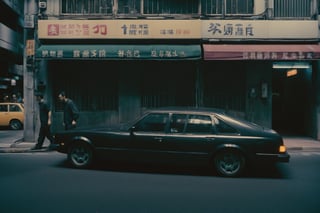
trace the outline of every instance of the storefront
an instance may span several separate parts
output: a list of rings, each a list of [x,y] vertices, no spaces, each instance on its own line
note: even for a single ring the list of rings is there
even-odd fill
[[[205,70],[210,70],[216,72],[213,68],[224,69],[225,65],[225,72],[229,72],[232,79],[230,85],[226,84],[224,88],[231,88],[219,96],[229,97],[229,101],[226,101],[231,110],[240,111],[245,119],[270,127],[279,131],[284,134],[295,134],[313,136],[316,124],[313,118],[316,116],[315,92],[314,87],[318,82],[314,77],[318,71],[316,61],[320,59],[320,46],[316,44],[237,44],[231,45],[205,44],[203,47],[204,52]],[[206,96],[216,98],[216,92],[211,94]],[[209,89],[206,93],[210,93]]]
[[[142,114],[145,109],[170,105],[189,106],[196,106],[196,95],[197,91],[196,80],[201,52],[201,45],[146,44],[88,45],[51,45],[43,45],[38,48],[36,57],[40,68],[45,71],[37,77],[38,81],[47,82],[45,93],[50,97],[54,107],[54,130],[62,129],[62,118],[61,107],[56,97],[60,90],[64,90],[78,105],[81,111],[80,126],[99,126],[104,125],[109,126],[116,125],[133,120]]]
[[[317,62],[320,57],[320,45],[310,42],[318,38],[317,21],[276,21],[254,20],[76,20],[39,20],[39,39],[41,44],[37,49],[36,58],[39,69],[37,76],[36,88],[44,83],[45,93],[50,97],[54,107],[54,130],[62,128],[61,123],[62,118],[61,107],[55,96],[62,89],[81,107],[81,118],[79,126],[112,125],[124,123],[138,117],[145,109],[164,106],[198,106],[222,108],[237,116],[268,127],[294,130],[293,134],[302,134],[312,136],[317,135],[317,108],[319,104],[315,101],[319,95],[315,86],[319,84]],[[309,97],[301,96],[298,108],[293,98],[287,99],[299,92],[301,87],[289,83],[284,92],[279,90],[279,86],[298,77],[296,81],[304,84],[302,92],[313,94]],[[296,67],[288,68],[293,62],[307,62],[308,68],[297,68],[298,75],[280,77],[279,73],[287,73]],[[295,117],[301,128],[294,128],[288,124],[294,123],[292,119],[286,119],[296,115],[298,111],[304,111]],[[277,68],[279,62],[286,62],[287,68]],[[278,103],[278,93],[281,93],[282,103]],[[294,129],[304,129],[299,132]]]
[[[166,20],[162,21],[150,20],[39,20],[39,30],[38,34],[41,45],[37,49],[36,58],[39,69],[37,76],[36,89],[40,81],[45,83],[45,92],[54,106],[54,131],[62,128],[62,116],[61,107],[56,97],[59,90],[65,90],[68,96],[77,103],[81,111],[79,126],[87,126],[116,125],[130,121],[141,115],[145,109],[162,106],[175,105],[184,105],[188,106],[196,104],[196,95],[198,91],[195,83],[198,70],[198,64],[202,54],[199,42],[200,36],[200,20]]]
[[[318,43],[318,22],[314,20],[202,20],[203,62],[202,68],[204,79],[219,78],[215,82],[216,86],[204,86],[204,97],[209,100],[204,102],[210,105],[223,105],[231,111],[246,119],[265,126],[273,128],[285,134],[297,134],[317,138],[319,122],[315,118],[319,117],[317,111],[319,107],[319,88],[315,85],[319,85],[319,70],[318,65],[320,49]],[[307,66],[301,68],[296,64],[302,62]],[[278,63],[285,63],[283,67],[279,69]]]

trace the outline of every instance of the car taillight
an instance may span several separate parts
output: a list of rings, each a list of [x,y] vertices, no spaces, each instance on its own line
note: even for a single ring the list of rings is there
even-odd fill
[[[283,145],[282,144],[279,148],[279,152],[282,153],[286,152],[286,147]]]

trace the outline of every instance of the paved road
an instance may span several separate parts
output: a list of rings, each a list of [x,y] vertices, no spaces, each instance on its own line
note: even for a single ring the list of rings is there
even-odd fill
[[[0,153],[0,186],[1,190],[0,197],[0,212],[6,212],[22,213],[26,212],[39,213],[73,212],[84,213],[126,213],[130,212],[167,213],[174,213],[178,212],[185,213],[243,213],[299,213],[303,212],[312,213],[318,213],[320,209],[319,197],[320,185],[320,175],[318,171],[320,163],[320,152],[303,152],[299,151],[292,154],[292,161],[288,164],[281,164],[276,167],[255,170],[240,178],[223,178],[213,175],[205,170],[188,168],[177,168],[168,166],[156,167],[137,165],[120,165],[114,164],[98,165],[92,170],[81,170],[68,168],[65,163],[66,156],[56,152],[18,153]]]

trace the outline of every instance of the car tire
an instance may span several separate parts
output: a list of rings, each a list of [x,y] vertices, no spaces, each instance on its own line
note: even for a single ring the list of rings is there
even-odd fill
[[[9,125],[10,127],[10,129],[14,130],[18,130],[22,129],[22,125],[23,126],[21,122],[19,120],[13,119],[15,120],[11,120]]]
[[[72,167],[79,168],[88,168],[91,164],[93,160],[93,151],[91,147],[87,144],[83,142],[75,142],[70,148],[68,152],[68,159]]]
[[[229,177],[238,177],[243,172],[245,165],[245,158],[243,154],[239,151],[235,150],[223,150],[225,151],[221,151],[215,155],[214,160],[214,165],[217,172],[220,176]]]

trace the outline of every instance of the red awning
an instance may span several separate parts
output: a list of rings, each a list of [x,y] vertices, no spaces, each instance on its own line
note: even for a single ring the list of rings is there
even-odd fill
[[[279,45],[271,44],[273,45],[267,44],[253,45],[249,44],[245,45],[236,45],[227,44],[229,45],[219,44],[215,45],[211,44],[203,44],[204,54],[204,60],[311,60],[320,59],[320,45],[314,44],[287,44]]]

